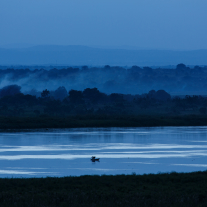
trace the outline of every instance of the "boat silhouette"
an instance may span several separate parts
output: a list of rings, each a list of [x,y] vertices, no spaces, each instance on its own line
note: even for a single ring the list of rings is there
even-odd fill
[[[92,156],[91,159],[92,162],[98,161],[99,163],[100,158],[96,158],[95,156]]]

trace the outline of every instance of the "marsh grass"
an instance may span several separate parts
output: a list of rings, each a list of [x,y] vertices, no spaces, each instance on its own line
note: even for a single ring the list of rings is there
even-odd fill
[[[185,173],[154,174],[142,175],[124,175],[108,176],[104,175],[100,176],[95,176],[66,177],[58,178],[53,177],[41,178],[35,178],[23,179],[25,178],[0,179],[0,206],[22,206],[20,207],[27,206],[63,206],[105,206],[157,206],[161,207],[172,206],[207,206],[207,171],[203,172]]]

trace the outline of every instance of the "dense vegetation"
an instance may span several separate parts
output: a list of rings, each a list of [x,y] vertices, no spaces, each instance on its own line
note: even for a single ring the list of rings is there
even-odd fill
[[[11,85],[0,89],[0,129],[31,128],[57,128],[80,127],[113,127],[118,126],[122,127],[139,126],[178,126],[201,125],[206,125],[207,123],[206,109],[207,105],[207,97],[199,96],[171,97],[168,93],[163,90],[152,90],[145,94],[139,95],[123,94],[113,93],[108,95],[99,91],[97,88],[87,88],[83,91],[71,90],[68,93],[64,87],[60,87],[56,90],[52,92],[46,89],[41,92],[41,97],[38,97],[27,94],[22,94],[20,90],[22,87],[15,85]]]
[[[207,98],[202,96],[186,96],[183,98],[177,96],[172,98],[168,93],[163,90],[157,90],[159,91],[152,90],[145,94],[139,95],[123,94],[113,93],[108,95],[99,91],[97,88],[87,88],[83,91],[71,90],[67,93],[65,87],[60,87],[50,95],[50,91],[46,89],[41,92],[41,97],[38,97],[27,94],[22,94],[18,85],[11,85],[0,89],[0,115],[13,116],[55,115],[56,116],[79,115],[97,114],[108,115],[124,115],[151,114],[149,115],[158,114],[189,114],[189,112],[195,114],[201,113],[202,114],[206,114]]]
[[[35,178],[23,179],[19,178],[11,179],[0,179],[0,206],[4,207],[9,206],[23,207],[26,206],[36,206],[40,207],[47,206],[63,206],[105,206],[144,206],[157,207],[178,206],[182,207],[207,206],[207,172],[182,173],[158,174],[141,175],[137,175],[97,176],[64,177],[62,178]]]
[[[9,69],[0,71],[2,81],[7,77],[7,82],[19,84],[8,85],[0,89],[0,129],[55,128],[82,127],[112,127],[163,126],[196,126],[207,125],[206,109],[207,105],[207,97],[198,95],[172,96],[168,93],[171,87],[177,89],[187,83],[186,88],[205,92],[205,82],[207,78],[207,67],[197,67],[191,69],[180,63],[175,70],[142,68],[135,66],[128,70],[123,68],[107,66],[101,69],[73,68],[58,70],[15,70]],[[125,206],[207,206],[206,192],[207,172],[144,175],[91,176],[52,178],[8,179],[0,179],[0,206]],[[46,87],[39,91],[35,89],[22,93],[21,88],[32,86],[36,80],[37,89],[41,81],[45,83],[49,81],[57,81],[53,86],[59,86],[55,88]],[[64,86],[65,81],[75,83],[80,75],[87,78],[83,84],[68,90]],[[101,84],[106,88],[101,92],[96,87],[103,78],[103,73],[98,74],[103,69],[108,81]],[[141,88],[150,92],[140,94],[136,94]],[[112,89],[117,93],[105,93]],[[26,80],[23,84],[20,80]],[[56,80],[63,80],[61,83]]]
[[[183,64],[178,64],[175,69],[169,68],[159,68],[143,67],[133,66],[129,68],[118,67],[106,65],[105,67],[96,67],[88,68],[87,66],[77,67],[67,67],[59,69],[51,67],[45,68],[36,67],[34,66],[29,69],[18,69],[17,65],[15,70],[12,68],[0,69],[0,76],[1,86],[16,84],[21,86],[24,93],[40,96],[40,92],[46,88],[52,92],[60,86],[64,86],[68,90],[74,89],[83,91],[86,88],[96,88],[105,93],[139,94],[146,93],[152,89],[157,90],[163,89],[172,95],[204,95],[207,91],[207,66],[197,66],[190,68]]]
[[[176,90],[183,88],[188,88],[192,93],[196,90],[205,94],[207,75],[207,68],[197,66],[190,68],[182,64],[178,64],[176,69],[154,69],[147,67],[142,68],[135,66],[128,69],[120,67],[88,68],[86,65],[81,68],[53,69],[49,70],[41,69],[29,70],[31,69],[10,69],[0,70],[1,85],[8,84],[0,89],[0,129],[17,128],[71,127],[124,126],[170,126],[193,125],[207,125],[206,109],[207,105],[207,99],[205,95],[197,95],[176,96],[169,93],[171,87]],[[82,87],[86,85],[89,86],[95,86],[99,85],[103,90],[93,87]],[[146,93],[134,93],[142,89]],[[19,83],[10,85],[7,83]],[[158,91],[153,89],[159,88]]]

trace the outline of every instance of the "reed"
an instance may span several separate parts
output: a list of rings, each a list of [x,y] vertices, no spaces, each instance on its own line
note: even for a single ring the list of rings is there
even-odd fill
[[[127,175],[105,176],[107,175],[97,176],[64,177],[60,178],[53,177],[41,178],[31,178],[27,179],[21,178],[11,178],[13,179],[4,178],[0,179],[0,206],[4,207],[11,206],[23,207],[26,206],[40,206],[58,206],[62,207],[67,206],[144,206],[157,206],[161,207],[172,206],[189,206],[207,206],[207,171],[203,172],[183,173],[174,173],[176,172],[161,174]]]

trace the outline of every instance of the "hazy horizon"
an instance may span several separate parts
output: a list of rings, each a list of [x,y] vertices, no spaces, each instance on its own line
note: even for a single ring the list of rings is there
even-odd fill
[[[150,50],[144,49],[140,50],[132,49],[108,49],[74,45],[68,46],[49,45],[38,46],[21,48],[9,48],[5,49],[0,47],[0,65],[52,65],[57,66],[57,65],[80,66],[86,65],[89,66],[102,66],[106,65],[117,66],[124,66],[129,67],[134,65],[143,66],[157,66],[176,65],[180,63],[183,63],[187,65],[207,65],[207,50],[184,50],[186,51],[178,50]]]
[[[9,0],[0,2],[0,47],[15,45],[23,46],[28,45],[80,45],[99,48],[107,48],[111,49],[115,48],[131,49],[135,48],[140,49],[177,50],[194,50],[207,49],[207,41],[206,37],[207,29],[205,21],[207,18],[207,2],[203,0],[198,1],[188,0],[176,0],[172,1],[156,0],[158,1],[150,0],[142,1],[132,0],[128,1],[122,0],[113,0],[115,1],[103,0],[98,1],[92,0],[87,1],[81,0],[73,1],[61,0],[63,1],[53,0],[37,0],[33,1],[21,0]]]
[[[78,45],[73,44],[69,45],[53,44],[35,44],[13,43],[9,44],[4,44],[0,45],[0,48],[5,49],[25,49],[37,47],[48,47],[52,46],[57,47],[71,47],[75,46],[80,47],[85,47],[98,49],[102,49],[119,50],[150,50],[167,51],[190,51],[203,50],[207,50],[207,48],[205,49],[180,49],[162,48],[142,47],[135,46],[129,45],[117,45],[119,46],[111,45],[90,45]]]

